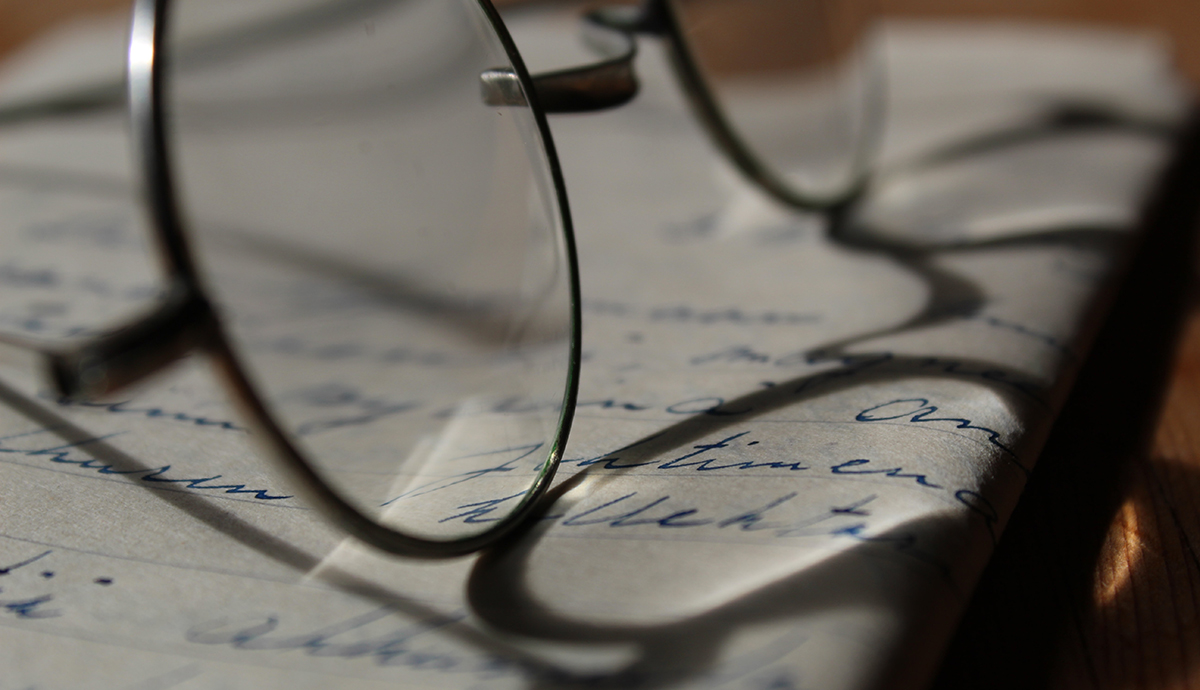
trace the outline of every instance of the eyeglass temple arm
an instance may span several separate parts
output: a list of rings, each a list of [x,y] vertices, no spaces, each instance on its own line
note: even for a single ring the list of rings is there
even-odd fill
[[[635,97],[639,87],[633,68],[637,50],[634,35],[638,33],[661,34],[665,32],[667,9],[662,0],[647,0],[640,6],[613,6],[598,8],[584,16],[589,30],[584,39],[607,58],[597,63],[532,75],[531,79],[538,104],[545,113],[572,113],[596,111],[624,105]],[[515,71],[507,69],[491,69],[481,73],[481,86],[484,103],[491,106],[528,106]]]
[[[56,117],[71,117],[104,110],[114,110],[124,104],[125,88],[123,80],[112,81],[78,88],[48,97],[34,98],[24,102],[16,102],[0,107],[0,126],[21,124],[27,122],[37,122]]]
[[[58,347],[34,339],[0,333],[0,363],[40,374],[42,380],[49,383],[56,394],[63,398],[87,400],[105,397],[149,376],[204,345],[216,332],[216,321],[211,308],[194,290],[182,288],[171,291],[159,304],[127,325],[77,345]]]

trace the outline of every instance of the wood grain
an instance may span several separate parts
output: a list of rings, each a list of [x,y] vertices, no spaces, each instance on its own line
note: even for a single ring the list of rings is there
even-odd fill
[[[1168,377],[1163,405],[1146,452],[1132,456],[1125,471],[1120,503],[1107,527],[1091,581],[1090,596],[1078,613],[1078,627],[1064,638],[1052,680],[1055,688],[1200,688],[1200,453],[1200,312],[1193,297]]]
[[[947,653],[935,688],[1060,688],[1065,689],[1200,688],[1200,424],[1200,287],[1196,279],[1197,218],[1200,206],[1200,138],[1192,134],[1181,146],[1179,160],[1145,222],[1145,242],[1102,330]]]

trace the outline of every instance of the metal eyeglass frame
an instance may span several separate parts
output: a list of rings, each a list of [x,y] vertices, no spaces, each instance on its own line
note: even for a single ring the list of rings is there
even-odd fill
[[[830,208],[851,195],[817,199],[794,190],[765,167],[741,141],[713,97],[687,47],[680,24],[669,0],[646,0],[639,6],[604,7],[585,16],[590,25],[609,32],[609,57],[594,64],[531,76],[490,0],[477,0],[514,68],[481,73],[482,98],[489,105],[528,105],[538,128],[557,195],[570,274],[572,325],[568,376],[558,432],[543,468],[516,508],[486,531],[466,538],[442,541],[409,535],[372,520],[334,491],[317,473],[276,422],[252,384],[229,341],[196,268],[177,201],[164,109],[165,46],[171,0],[135,0],[127,72],[128,104],[136,151],[143,175],[145,200],[166,276],[166,288],[157,306],[128,324],[85,342],[65,347],[10,334],[0,334],[0,360],[37,372],[64,399],[100,399],[145,379],[192,353],[206,354],[262,445],[292,479],[296,490],[317,507],[325,517],[350,534],[382,550],[409,557],[442,558],[467,554],[496,542],[527,520],[552,480],[569,433],[576,400],[581,340],[580,290],[572,226],[563,179],[545,114],[584,112],[616,107],[631,100],[639,90],[632,63],[636,55],[635,33],[649,34],[665,38],[677,73],[693,107],[716,144],[743,173],[780,201],[797,208]],[[104,84],[51,99],[0,110],[0,125],[97,110],[116,105],[113,86]]]
[[[859,157],[857,176],[847,188],[827,195],[809,193],[788,183],[757,156],[731,123],[709,85],[687,41],[683,24],[672,0],[643,0],[639,5],[621,5],[602,7],[587,13],[584,18],[589,25],[614,32],[623,44],[608,59],[592,65],[533,75],[533,86],[543,111],[551,114],[595,111],[621,105],[634,98],[639,88],[633,66],[637,51],[636,34],[648,35],[661,39],[666,46],[671,64],[693,112],[713,142],[739,171],[778,201],[796,209],[821,211],[838,208],[859,195],[866,185],[865,161],[872,146],[868,143]],[[488,103],[502,102],[502,98],[496,97]],[[881,105],[873,102],[870,107],[879,110]]]

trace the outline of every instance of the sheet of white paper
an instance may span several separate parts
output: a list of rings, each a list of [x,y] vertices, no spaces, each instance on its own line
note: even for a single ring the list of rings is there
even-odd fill
[[[202,362],[191,362],[121,401],[59,406],[42,394],[0,387],[0,688],[656,687],[827,688],[913,687],[925,682],[1021,489],[1086,345],[1143,199],[1169,154],[1169,133],[1182,102],[1158,45],[1142,38],[1096,32],[913,24],[886,33],[892,100],[878,186],[859,214],[871,232],[831,239],[821,219],[780,209],[738,178],[705,141],[652,41],[637,60],[643,93],[622,110],[553,120],[577,226],[584,289],[585,359],[576,421],[553,504],[530,534],[483,556],[429,564],[386,557],[343,539],[296,499],[260,458]],[[39,336],[83,336],[148,303],[157,280],[135,198],[124,118],[114,115],[20,127],[0,134],[0,327]],[[511,18],[519,43],[533,56],[575,34],[573,18],[529,13]],[[1107,126],[1052,128],[1053,115],[1082,105],[1108,114]],[[1000,132],[1002,143],[928,163],[929,155]]]

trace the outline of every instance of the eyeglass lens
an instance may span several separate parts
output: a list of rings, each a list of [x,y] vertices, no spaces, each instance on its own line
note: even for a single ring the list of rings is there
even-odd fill
[[[480,73],[515,68],[504,46],[475,0],[182,0],[175,5],[171,24],[168,129],[186,224],[199,267],[242,364],[281,427],[327,484],[366,515],[415,536],[446,541],[477,535],[517,507],[545,466],[556,441],[571,368],[572,295],[563,224],[550,164],[534,115],[527,106],[485,106],[480,94]]]

